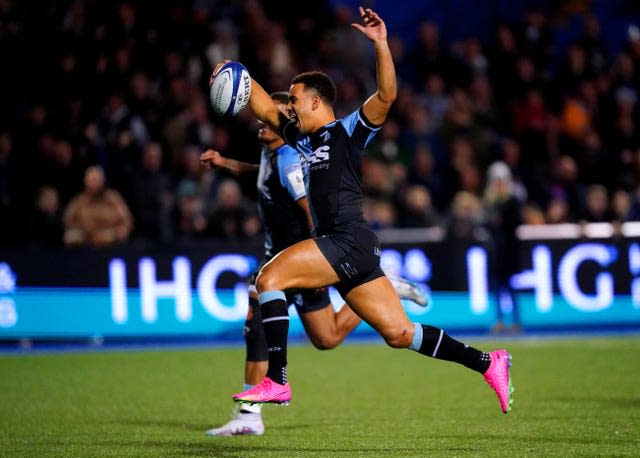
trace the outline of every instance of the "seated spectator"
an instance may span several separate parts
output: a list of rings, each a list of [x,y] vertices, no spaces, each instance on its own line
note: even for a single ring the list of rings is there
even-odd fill
[[[207,222],[203,212],[204,200],[197,183],[191,180],[182,180],[178,186],[176,193],[175,233],[178,240],[189,240],[203,235],[207,226]]]
[[[633,202],[630,193],[623,189],[616,189],[611,198],[611,210],[613,214],[613,220],[619,223],[627,221],[629,217]]]
[[[171,239],[171,214],[174,198],[169,177],[162,170],[162,146],[155,141],[146,145],[143,151],[141,162],[136,172],[135,178],[132,182],[132,191],[131,208],[135,218],[135,236],[144,238],[167,241]]]
[[[465,241],[482,239],[486,240],[487,234],[483,227],[486,217],[483,207],[482,202],[478,196],[466,191],[458,191],[453,198],[449,218],[447,224],[447,236],[449,240],[456,241]]]
[[[584,200],[584,207],[581,215],[580,220],[586,222],[606,222],[614,220],[614,216],[609,207],[609,194],[606,188],[603,185],[595,184],[588,187]]]
[[[92,166],[87,169],[84,176],[84,190],[72,198],[65,211],[63,219],[64,227],[64,244],[69,245],[83,245],[106,246],[126,241],[129,237],[133,227],[131,214],[127,205],[118,191],[106,187],[104,171],[98,166]]]
[[[256,225],[254,220],[258,218],[253,209],[254,207],[243,195],[240,187],[234,179],[228,178],[221,181],[218,186],[214,205],[212,207],[209,212],[207,234],[224,239],[231,239],[257,235],[262,226]]]
[[[438,214],[432,203],[431,195],[426,187],[419,185],[412,185],[406,192],[401,207],[400,227],[432,227],[438,225],[440,219]]]
[[[395,227],[397,219],[396,214],[396,210],[393,204],[386,200],[371,198],[365,198],[363,201],[363,207],[365,218],[373,229],[385,229]]]
[[[547,224],[559,224],[568,223],[572,222],[569,207],[566,200],[560,197],[554,197],[547,206],[545,214],[545,219]]]
[[[36,200],[35,208],[29,222],[28,233],[28,240],[36,245],[51,246],[57,246],[62,245],[63,237],[63,228],[60,204],[60,199],[58,191],[54,188],[50,186],[43,186],[39,191]]]
[[[534,202],[528,202],[523,205],[522,212],[522,219],[523,224],[528,225],[541,225],[545,224],[545,216],[539,206]]]

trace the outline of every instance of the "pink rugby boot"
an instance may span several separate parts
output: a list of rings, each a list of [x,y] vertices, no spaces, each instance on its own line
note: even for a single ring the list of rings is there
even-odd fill
[[[514,387],[510,376],[509,369],[511,365],[512,356],[505,350],[502,349],[490,352],[491,360],[490,366],[484,374],[484,379],[496,393],[499,399],[501,408],[504,414],[511,410],[511,406],[513,402],[512,395],[514,391]]]
[[[291,389],[289,383],[282,385],[275,382],[268,377],[265,377],[259,384],[248,390],[232,395],[233,400],[237,402],[256,403],[270,403],[280,405],[288,405],[291,399]]]

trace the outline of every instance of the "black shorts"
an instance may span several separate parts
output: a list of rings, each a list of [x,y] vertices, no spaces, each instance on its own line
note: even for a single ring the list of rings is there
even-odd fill
[[[315,239],[316,243],[341,280],[334,286],[343,298],[353,288],[385,275],[380,266],[380,257],[381,253],[377,237],[369,227],[365,226],[350,227],[348,231],[332,233]]]
[[[302,289],[285,291],[285,295],[287,300],[287,304],[295,306],[299,314],[307,313],[323,309],[331,303],[328,288],[310,290]],[[258,273],[262,267],[274,257],[272,256],[265,256],[259,266],[253,273],[250,279],[250,284],[254,286]]]

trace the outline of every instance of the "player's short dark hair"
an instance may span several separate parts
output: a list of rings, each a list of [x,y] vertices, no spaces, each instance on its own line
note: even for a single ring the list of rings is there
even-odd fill
[[[317,71],[313,71],[309,72],[306,72],[299,74],[292,79],[291,84],[301,83],[307,88],[315,89],[323,100],[330,105],[334,104],[336,97],[336,86],[330,77],[325,73]]]
[[[288,104],[289,100],[289,97],[288,92],[284,91],[276,91],[278,92],[273,92],[269,95],[275,102],[284,104]]]

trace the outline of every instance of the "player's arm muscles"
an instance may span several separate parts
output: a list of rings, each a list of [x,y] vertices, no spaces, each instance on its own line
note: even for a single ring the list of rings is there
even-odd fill
[[[380,125],[384,122],[391,107],[397,96],[397,86],[396,75],[392,56],[386,39],[374,41],[374,46],[376,57],[377,90],[363,105],[363,112],[367,119],[369,121],[375,125]]]
[[[262,87],[258,82],[252,79],[252,87],[248,105],[250,109],[259,120],[269,125],[274,132],[280,132],[281,127],[288,121],[286,115],[281,112],[276,104],[271,97]]]
[[[207,168],[221,168],[230,172],[234,175],[239,176],[249,173],[257,173],[259,169],[259,164],[254,164],[240,161],[223,156],[217,151],[213,149],[209,149],[200,155],[200,163]]]

